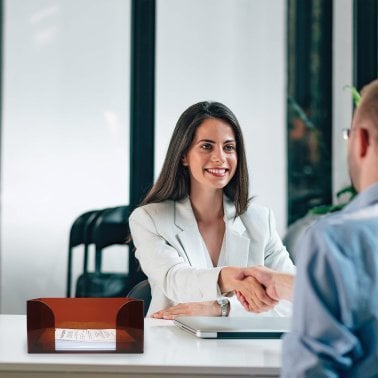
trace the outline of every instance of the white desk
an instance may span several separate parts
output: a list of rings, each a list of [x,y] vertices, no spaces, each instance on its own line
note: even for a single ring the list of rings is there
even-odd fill
[[[48,378],[63,377],[98,378],[102,377],[117,378],[122,376],[135,377],[217,377],[221,376],[234,377],[275,377],[279,375],[281,351],[281,340],[201,340],[177,328],[169,321],[150,319],[145,319],[145,353],[138,354],[27,354],[26,325],[26,315],[0,315],[0,378],[7,378],[25,377],[30,378]]]

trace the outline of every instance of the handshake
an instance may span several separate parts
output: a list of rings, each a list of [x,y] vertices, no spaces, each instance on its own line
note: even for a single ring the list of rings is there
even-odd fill
[[[292,296],[294,279],[294,275],[289,273],[278,272],[263,266],[253,266],[244,268],[228,267],[224,267],[219,274],[218,283],[222,293],[234,292],[236,296],[246,310],[252,312],[258,313],[267,311],[273,308],[281,299],[292,300]]]
[[[238,299],[247,311],[258,313],[267,311],[271,309],[282,299],[291,300],[294,278],[293,274],[278,272],[262,266],[254,266],[245,268],[229,267],[223,267],[218,277],[218,284],[222,293],[235,293]],[[173,306],[162,309],[152,314],[151,317],[161,319],[173,319],[177,316],[220,316],[220,311],[218,303],[214,301],[194,302],[180,303]]]

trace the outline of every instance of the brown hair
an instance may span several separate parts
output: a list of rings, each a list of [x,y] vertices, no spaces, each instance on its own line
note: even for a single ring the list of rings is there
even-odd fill
[[[186,109],[179,119],[173,132],[168,148],[161,172],[156,182],[150,190],[140,205],[151,203],[161,202],[165,200],[179,200],[189,195],[190,187],[190,182],[188,170],[182,163],[182,158],[188,151],[194,139],[196,130],[202,123],[205,119],[214,118],[221,119],[230,125],[235,135],[236,147],[238,159],[236,171],[233,177],[224,189],[224,193],[230,200],[234,202],[236,209],[236,216],[240,215],[246,210],[248,203],[248,193],[249,181],[246,157],[244,143],[241,129],[238,120],[229,108],[222,104],[217,102],[208,102],[204,101],[193,105]]]

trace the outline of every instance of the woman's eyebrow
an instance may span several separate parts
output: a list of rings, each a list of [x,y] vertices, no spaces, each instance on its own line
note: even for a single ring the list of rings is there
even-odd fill
[[[203,139],[199,140],[195,143],[201,143],[203,142],[215,144],[215,141],[207,139]]]
[[[199,143],[203,142],[215,144],[216,142],[212,140],[208,139],[202,139],[198,141],[195,143]],[[227,140],[222,143],[224,144],[231,143],[235,143],[235,140],[233,139],[229,139],[231,140]]]

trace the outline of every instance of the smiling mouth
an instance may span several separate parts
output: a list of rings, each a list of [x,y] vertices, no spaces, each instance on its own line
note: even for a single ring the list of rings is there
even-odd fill
[[[230,170],[226,168],[207,168],[209,169],[205,169],[205,171],[213,175],[218,177],[222,177],[225,176],[226,172],[227,172]]]

